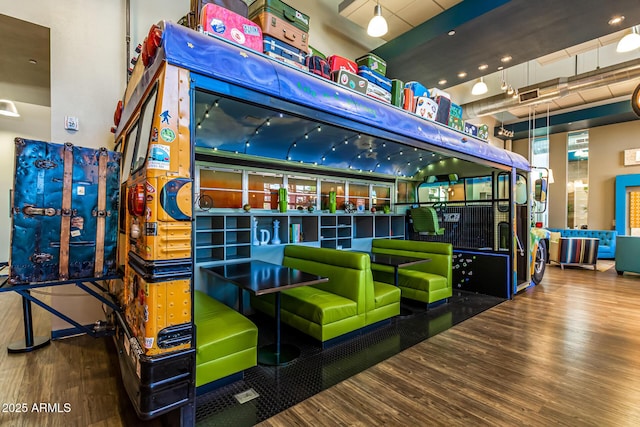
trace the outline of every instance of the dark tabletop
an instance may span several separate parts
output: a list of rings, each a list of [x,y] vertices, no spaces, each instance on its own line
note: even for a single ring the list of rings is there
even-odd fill
[[[383,265],[391,266],[400,268],[425,262],[432,261],[428,258],[420,258],[408,256],[400,255],[395,255],[379,253],[374,253],[369,253],[370,257],[372,263]]]
[[[253,261],[202,268],[205,272],[213,274],[226,280],[241,288],[249,291],[256,295],[261,295],[278,292],[288,289],[320,283],[328,281],[328,278],[308,273],[295,269],[275,264],[257,260]]]

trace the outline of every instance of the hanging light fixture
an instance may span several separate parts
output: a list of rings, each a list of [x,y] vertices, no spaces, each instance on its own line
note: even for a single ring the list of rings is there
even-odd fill
[[[471,91],[472,95],[480,95],[484,94],[488,92],[488,88],[486,84],[483,80],[482,76],[479,81],[475,83]]]
[[[505,70],[503,70],[505,69],[501,70],[501,80],[502,80],[500,89],[503,91],[506,91],[508,87],[508,85],[506,81]]]
[[[638,48],[640,48],[640,35],[637,31],[635,26],[631,28],[631,32],[623,37],[618,43],[616,49],[617,53],[622,53],[629,52]]]
[[[388,32],[388,25],[385,19],[382,15],[382,9],[380,5],[378,0],[377,4],[374,9],[374,16],[370,21],[368,25],[367,32],[369,36],[376,37],[380,37],[384,35]]]
[[[20,115],[13,101],[7,100],[0,100],[0,115],[2,115],[10,117],[20,117]]]

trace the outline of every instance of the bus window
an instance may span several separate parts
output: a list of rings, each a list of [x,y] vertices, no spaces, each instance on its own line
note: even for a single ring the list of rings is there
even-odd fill
[[[157,85],[152,91],[142,108],[141,119],[138,124],[139,130],[138,142],[135,149],[134,162],[132,166],[132,170],[134,172],[145,164],[147,157],[147,153],[151,136],[151,127],[152,127],[157,95]]]
[[[519,174],[516,177],[516,191],[515,204],[522,205],[527,203],[527,182],[525,177]]]
[[[136,141],[138,133],[138,123],[136,122],[132,127],[127,134],[124,149],[125,149],[124,158],[121,169],[121,184],[127,181],[130,175],[131,171],[131,166],[133,155],[135,149]]]

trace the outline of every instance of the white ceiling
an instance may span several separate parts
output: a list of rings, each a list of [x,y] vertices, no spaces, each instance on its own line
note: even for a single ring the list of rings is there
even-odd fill
[[[389,32],[381,38],[386,41],[391,40],[419,25],[457,4],[463,0],[380,0],[379,2],[382,8],[382,14],[388,22],[389,28]],[[374,8],[377,3],[375,0],[345,0],[339,4],[339,14],[347,18],[362,27],[366,29],[373,15]]]

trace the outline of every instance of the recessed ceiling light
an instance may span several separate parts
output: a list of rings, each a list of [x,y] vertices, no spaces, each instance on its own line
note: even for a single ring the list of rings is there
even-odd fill
[[[609,20],[608,23],[610,25],[617,25],[624,21],[625,17],[621,15],[622,16],[616,16]]]
[[[438,81],[439,86],[440,85],[443,85],[447,83],[447,80],[446,79],[442,79]]]
[[[448,33],[449,36],[452,36],[456,34],[456,31],[454,30],[450,30]]]
[[[508,55],[505,56],[501,58],[501,62],[506,63],[512,60],[512,56]]]
[[[34,65],[37,64],[37,60],[33,59],[29,59],[29,63],[34,64]]]
[[[482,64],[477,68],[480,70],[484,70],[488,69],[488,64]]]
[[[465,72],[460,72],[459,74],[458,72],[458,77],[461,78],[465,78],[467,75],[467,73]]]
[[[497,69],[498,71],[499,69],[499,71],[504,69],[504,67],[503,66],[499,66]]]

